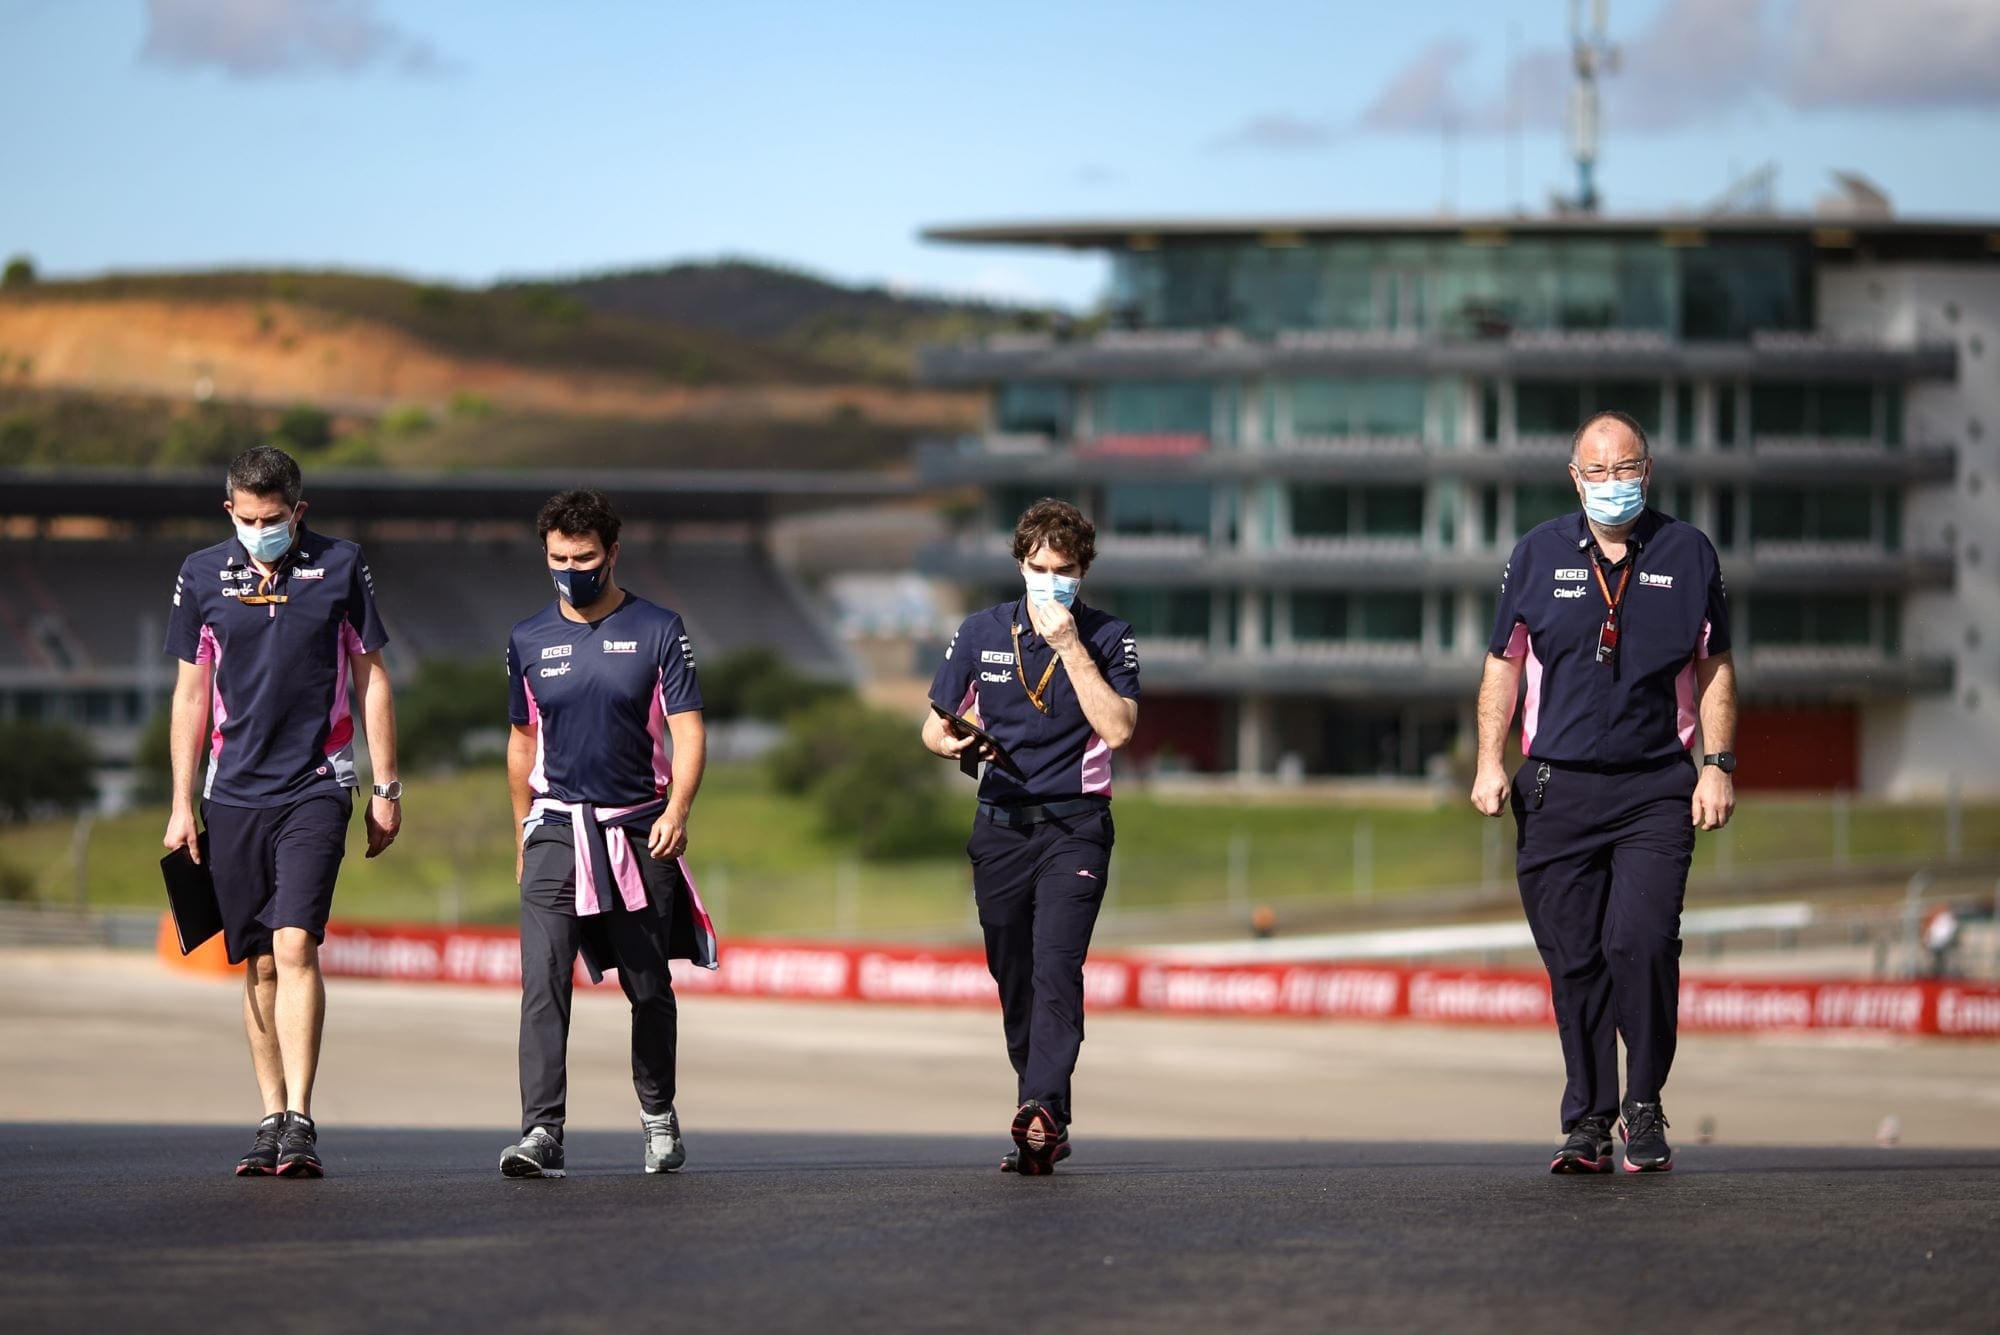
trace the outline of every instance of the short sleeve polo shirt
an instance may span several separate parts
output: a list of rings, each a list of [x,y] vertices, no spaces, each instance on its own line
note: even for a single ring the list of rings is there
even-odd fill
[[[164,650],[185,662],[210,665],[212,724],[204,798],[227,806],[270,807],[358,784],[349,696],[348,658],[382,649],[388,639],[378,612],[368,566],[358,545],[304,529],[263,592],[284,602],[245,603],[245,596],[258,596],[263,580],[235,537],[189,556],[179,568]]]
[[[569,619],[554,602],[512,628],[507,654],[511,722],[536,727],[536,748],[529,786],[536,798],[613,807],[642,805],[665,793],[672,782],[666,717],[702,708],[693,648],[680,615],[628,592],[618,608],[591,624]]]
[[[982,727],[1003,745],[1027,776],[1025,784],[997,766],[988,766],[979,791],[980,799],[1005,806],[1092,795],[1111,795],[1113,751],[1088,722],[1065,670],[1058,664],[1042,696],[1049,712],[1038,711],[1025,688],[1039,684],[1055,653],[1033,628],[1023,599],[979,611],[965,619],[948,647],[932,684],[931,700],[966,717],[976,713]],[[1134,699],[1140,695],[1138,652],[1130,623],[1080,602],[1071,608],[1083,644],[1117,696]],[[1018,663],[1014,629],[1020,627]]]
[[[1692,745],[1697,717],[1694,660],[1728,651],[1732,643],[1725,587],[1714,547],[1699,529],[1648,508],[1634,525],[1625,559],[1615,565],[1602,559],[1581,510],[1541,524],[1524,536],[1515,548],[1503,576],[1489,651],[1496,656],[1526,659],[1522,746],[1529,758],[1582,765],[1638,766],[1669,759]],[[1599,637],[1607,616],[1606,590],[1615,597],[1627,570],[1631,574],[1619,606],[1617,647],[1609,664],[1597,660]],[[1602,589],[1593,566],[1605,576]]]

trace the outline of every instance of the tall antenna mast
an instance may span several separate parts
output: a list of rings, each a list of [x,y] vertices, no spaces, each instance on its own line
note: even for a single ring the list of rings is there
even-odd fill
[[[1577,169],[1577,192],[1573,198],[1561,202],[1565,211],[1587,214],[1597,214],[1601,202],[1594,177],[1598,153],[1599,110],[1598,77],[1616,72],[1619,54],[1606,37],[1607,0],[1570,0],[1571,35],[1576,82],[1572,90],[1570,116],[1572,150]],[[1586,4],[1590,12],[1590,27],[1586,31]]]

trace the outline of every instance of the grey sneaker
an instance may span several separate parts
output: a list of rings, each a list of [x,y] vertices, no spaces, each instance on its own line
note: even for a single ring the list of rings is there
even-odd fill
[[[500,1160],[500,1170],[504,1176],[512,1178],[561,1178],[565,1176],[563,1146],[546,1128],[536,1127],[504,1151]]]
[[[687,1159],[675,1111],[670,1108],[666,1113],[658,1115],[642,1113],[642,1126],[645,1136],[644,1171],[649,1174],[673,1172],[681,1168]]]

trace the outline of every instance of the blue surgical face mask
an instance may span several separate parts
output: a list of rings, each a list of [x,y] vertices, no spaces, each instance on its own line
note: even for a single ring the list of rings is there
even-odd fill
[[[254,527],[232,520],[237,537],[251,558],[266,564],[275,562],[286,554],[293,544],[293,528],[291,523],[261,527]]]
[[[1024,571],[1024,581],[1029,601],[1042,606],[1053,600],[1066,608],[1073,605],[1081,582],[1080,578],[1067,577],[1042,572]]]
[[[1618,527],[1635,519],[1645,504],[1645,485],[1641,479],[1621,480],[1612,479],[1600,482],[1583,481],[1583,508],[1590,519],[1606,527]]]
[[[588,569],[551,569],[550,573],[559,596],[576,608],[589,607],[603,596],[608,580],[610,565],[607,561]]]

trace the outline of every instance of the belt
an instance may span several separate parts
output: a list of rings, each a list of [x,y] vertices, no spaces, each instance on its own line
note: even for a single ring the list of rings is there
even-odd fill
[[[981,801],[979,805],[979,816],[991,823],[1011,827],[1023,827],[1109,809],[1109,798],[1083,797],[1039,804],[1005,806]]]
[[[1611,763],[1544,760],[1528,756],[1529,763],[1540,764],[1545,763],[1555,770],[1611,775],[1654,772],[1671,766],[1691,763],[1691,756],[1687,751],[1665,757],[1621,763]]]

